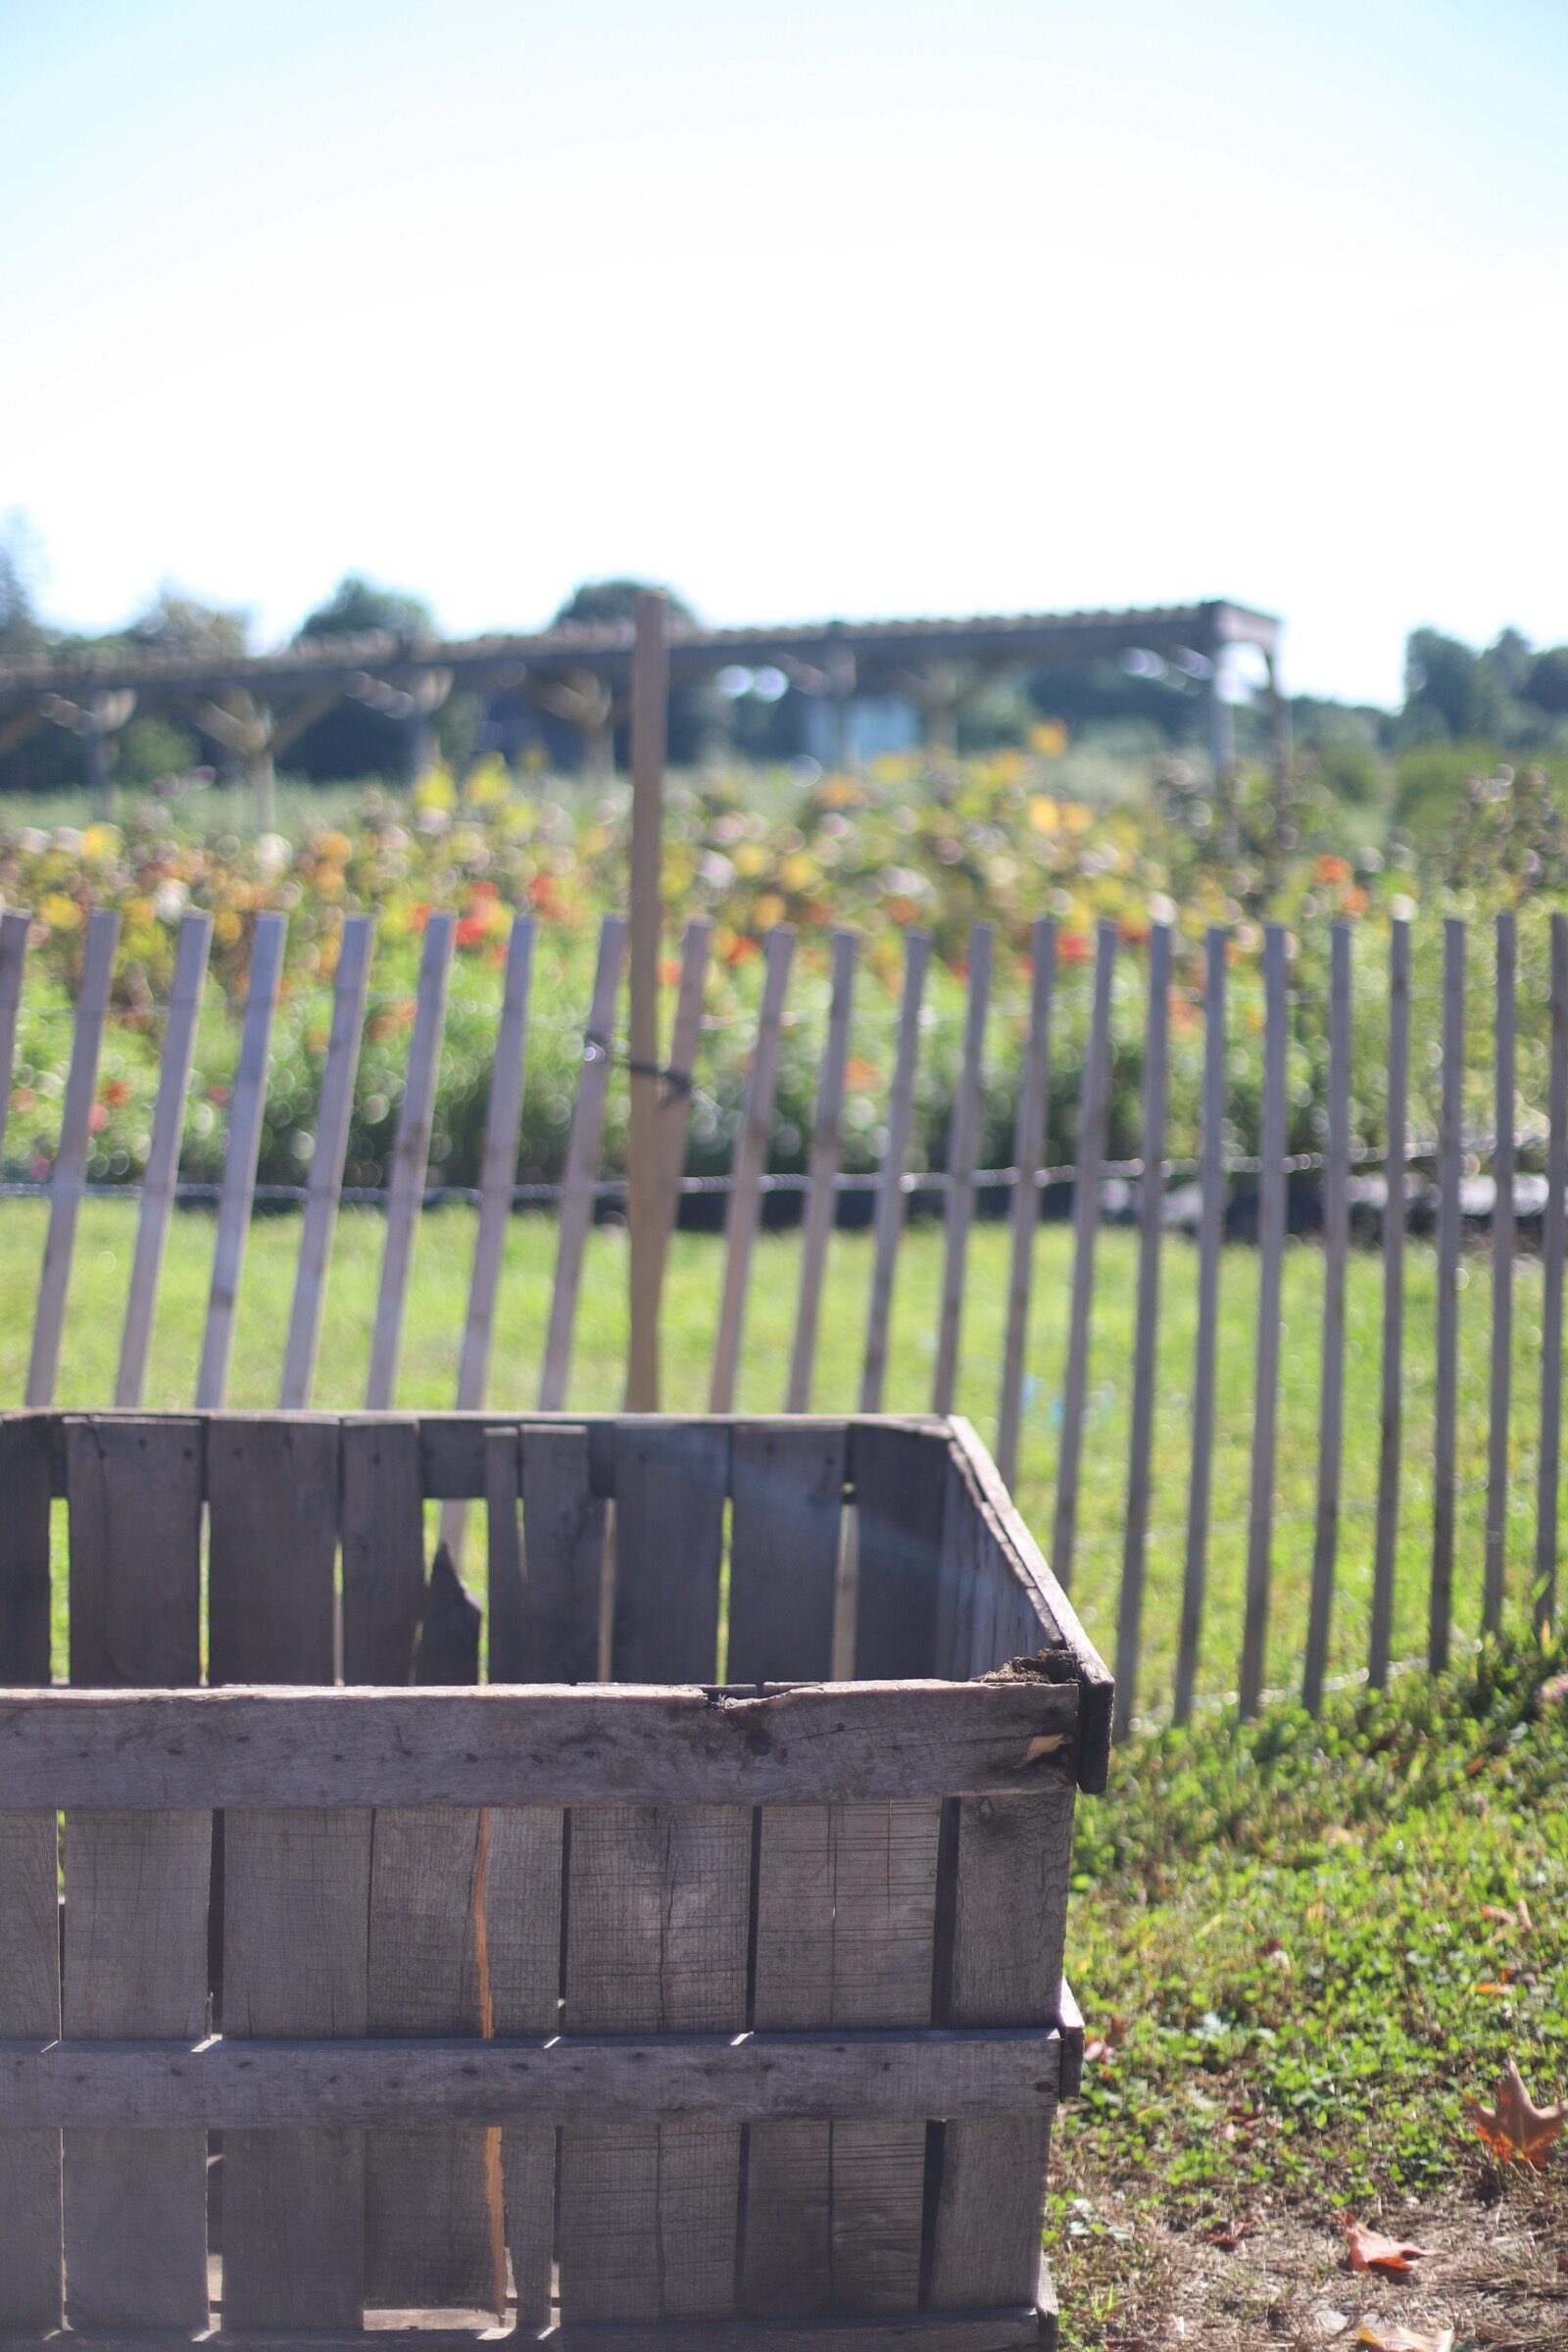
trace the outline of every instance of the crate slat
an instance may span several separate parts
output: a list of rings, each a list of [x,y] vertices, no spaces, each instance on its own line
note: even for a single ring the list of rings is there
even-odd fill
[[[207,1479],[209,1509],[209,1677],[212,1684],[330,1684],[335,1678],[337,1646],[335,1578],[339,1492],[339,1429],[334,1422],[233,1415],[215,1420],[207,1435]]]
[[[732,1683],[827,1679],[830,1673],[843,1522],[847,1448],[843,1430],[807,1427],[736,1431],[733,1439],[731,1555],[727,1677]]]
[[[710,2322],[576,2324],[505,2338],[520,2347],[537,2344],[542,2352],[1044,2352],[1055,2343],[1052,2303],[970,2314],[909,2314],[895,2320],[777,2321],[727,2319]],[[231,2345],[234,2352],[366,2352],[367,2342],[377,2352],[477,2352],[473,2328],[417,2327],[378,2328],[368,2337],[356,2331],[313,2330],[308,2337],[267,2329],[236,2334],[202,2335],[199,2347],[189,2334],[90,2332],[71,2352],[222,2352]]]
[[[523,1431],[521,1474],[526,1568],[522,1592],[521,1660],[514,1680],[590,1682],[598,1679],[608,1512],[605,1500],[593,1492],[588,1433],[583,1427],[528,1427]],[[492,1665],[491,1680],[505,1679]]]
[[[710,1681],[716,1673],[724,1508],[729,1473],[729,1431],[709,1424],[648,1421],[620,1424],[614,1441],[615,1546],[612,1668],[618,1681]]]
[[[561,1932],[564,1851],[564,1814],[556,1807],[493,1808],[487,1817],[483,1902],[491,2022],[496,2035],[534,2034],[556,2037],[562,1976]],[[511,2123],[501,2134],[506,2238],[512,2261],[518,2328],[548,2324],[552,2297],[558,2134],[552,2119]]]
[[[0,1811],[0,1985],[7,2033],[34,2034],[47,2043],[59,2034],[61,2013],[56,1818],[53,1810]],[[58,2328],[62,2315],[61,2136],[58,2128],[0,2129],[0,2242],[6,2249],[0,2268],[0,2331]]]
[[[414,1416],[346,1417],[341,1424],[342,1675],[348,1685],[404,1686],[412,1680],[416,1645],[424,1602],[425,1580],[420,1428]]]
[[[368,1923],[372,1817],[366,1809],[284,1810],[261,1808],[230,1813],[224,1822],[224,2043],[245,2056],[243,2037],[364,2035],[367,2030]],[[226,2328],[356,2328],[364,2312],[364,2135],[358,2130],[326,2127],[225,2131],[223,2315]]]
[[[68,1814],[65,1850],[66,1927],[61,2026],[68,2036],[89,2040],[134,2033],[191,2041],[206,2030],[212,1821],[206,1812],[129,1812],[81,1808]],[[112,2130],[74,2129],[63,2134],[64,2223],[68,2318],[74,2328],[131,2327],[204,2328],[208,2319],[205,2129],[186,2127],[133,2135]]]
[[[860,1424],[854,1429],[852,1469],[857,1510],[858,1582],[855,1673],[861,1678],[924,1677],[935,1674],[943,1503],[947,1477],[947,1450],[916,1430],[879,1424]]]
[[[17,1685],[48,1685],[51,1671],[51,1515],[53,1472],[50,1425],[47,1415],[24,1412],[0,1417],[0,1677]]]
[[[195,1686],[201,1679],[200,1632],[201,1506],[204,1482],[204,1430],[190,1417],[132,1418],[97,1415],[71,1417],[65,1423],[66,1480],[70,1513],[70,1673],[74,1686]],[[114,1788],[107,1779],[98,1791],[100,1798]]]

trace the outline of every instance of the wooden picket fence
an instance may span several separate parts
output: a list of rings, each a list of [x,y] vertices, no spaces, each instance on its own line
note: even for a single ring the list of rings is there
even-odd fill
[[[1206,934],[1196,1349],[1174,1714],[1184,1720],[1194,1704],[1209,1548],[1221,1255],[1228,1186],[1239,1168],[1257,1180],[1259,1286],[1240,1701],[1250,1715],[1263,1697],[1275,1511],[1281,1284],[1289,1176],[1305,1163],[1287,1155],[1288,936],[1278,924],[1264,930],[1261,1146],[1246,1162],[1226,1153],[1228,933]],[[959,1402],[966,1255],[980,1187],[1010,1186],[1009,1262],[994,1452],[1007,1482],[1016,1474],[1041,1191],[1064,1173],[1043,1166],[1057,962],[1056,927],[1043,918],[1033,926],[1031,991],[1009,1168],[979,1167],[993,932],[976,923],[967,946],[967,1006],[944,1191],[945,1250],[930,1407],[946,1415]],[[1302,1695],[1314,1709],[1324,1693],[1342,1510],[1347,1267],[1350,1231],[1350,933],[1337,923],[1330,955],[1326,1133],[1320,1155],[1324,1248],[1318,1470]],[[1453,1642],[1466,925],[1446,924],[1436,1172],[1438,1298],[1428,1663],[1441,1670]],[[1390,938],[1382,1401],[1368,1673],[1380,1685],[1391,1671],[1406,1368],[1403,1309],[1410,1073],[1410,925],[1396,920]],[[1076,1143],[1073,1249],[1051,1558],[1064,1588],[1073,1570],[1111,1076],[1111,1001],[1118,933],[1107,921],[1097,930]],[[278,1404],[310,1406],[370,969],[372,917],[344,921]],[[393,1404],[416,1233],[425,1185],[455,918],[432,913],[426,931],[389,1184],[366,1406]],[[596,1213],[627,925],[613,914],[603,921],[559,1204],[554,1289],[539,1371],[538,1407],[566,1406],[585,1251]],[[193,1401],[208,1410],[225,1404],[242,1262],[251,1216],[286,918],[258,916],[217,1225],[211,1293]],[[1516,938],[1512,914],[1496,916],[1490,1398],[1483,1627],[1502,1622],[1515,1253]],[[534,923],[515,917],[507,955],[478,1194],[477,1233],[454,1403],[466,1411],[484,1406],[507,1223],[513,1212],[528,1029]],[[53,1403],[119,917],[105,910],[88,920],[24,1401]],[[1568,916],[1553,914],[1534,1602],[1540,1623],[1555,1608],[1568,1149]],[[113,1402],[139,1404],[177,1168],[210,923],[194,911],[182,923]],[[727,1192],[722,1286],[708,1401],[712,1412],[733,1410],[742,1347],[795,937],[783,924],[766,936],[760,1013]],[[830,1235],[842,1188],[842,1123],[858,938],[838,930],[805,1192],[798,1301],[783,1402],[789,1413],[809,1410]],[[1141,1184],[1131,1421],[1116,1649],[1117,1730],[1124,1733],[1136,1707],[1148,1554],[1164,1182]],[[874,1180],[872,1264],[858,1407],[875,1413],[884,1401],[895,1279],[911,1184],[908,1171],[930,941],[908,930],[883,1152]],[[661,1231],[666,1243],[678,1210],[709,953],[709,925],[690,921],[682,945],[659,1154]],[[1139,1156],[1129,1172],[1166,1171],[1170,928],[1156,925],[1149,942]],[[0,913],[0,1119],[8,1097],[28,926],[24,914]]]

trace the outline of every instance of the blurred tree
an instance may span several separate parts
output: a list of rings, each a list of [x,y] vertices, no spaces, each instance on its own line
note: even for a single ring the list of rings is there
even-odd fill
[[[660,584],[629,577],[613,577],[580,583],[557,610],[550,625],[606,624],[632,620],[638,594]],[[671,619],[692,625],[697,616],[691,607],[670,589],[662,588]]]
[[[668,756],[672,764],[689,765],[705,758],[730,737],[731,707],[726,707],[710,681],[672,688],[668,706]],[[627,622],[634,618],[636,596],[647,588],[661,587],[672,621],[694,625],[698,615],[679,595],[659,583],[619,576],[580,583],[561,605],[552,618],[551,626]],[[629,731],[623,721],[614,728],[614,755],[618,767],[629,765]]]
[[[21,656],[44,651],[48,640],[34,610],[31,583],[32,566],[24,520],[14,513],[0,526],[0,656]]]
[[[166,582],[148,608],[120,636],[118,641],[144,650],[198,659],[243,655],[247,652],[251,615],[245,611],[220,608],[183,594]],[[117,642],[113,636],[103,642]]]
[[[373,776],[401,779],[409,755],[405,724],[359,702],[344,700],[297,736],[283,758],[289,771],[318,782]],[[335,636],[385,633],[401,639],[434,636],[435,622],[430,607],[418,596],[378,586],[358,572],[346,573],[329,597],[307,615],[296,634],[296,644]],[[444,710],[437,717],[438,740],[449,714]]]
[[[1568,712],[1568,645],[1545,649],[1533,659],[1521,692],[1524,700],[1538,710],[1557,716]]]
[[[417,596],[377,586],[359,573],[345,574],[327,600],[309,614],[298,629],[296,641],[332,636],[384,632],[401,637],[425,637],[436,633],[431,608]]]

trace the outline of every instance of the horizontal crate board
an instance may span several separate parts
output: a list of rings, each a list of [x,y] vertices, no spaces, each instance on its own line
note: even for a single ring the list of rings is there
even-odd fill
[[[1070,1780],[1080,1712],[1078,1687],[1022,1675],[956,1686],[925,1683],[803,1686],[757,1697],[696,1688],[543,1687],[390,1690],[270,1688],[145,1692],[15,1690],[0,1692],[0,1802],[10,1807],[113,1804],[122,1809],[192,1809],[362,1804],[471,1806],[829,1802],[1011,1793]]]

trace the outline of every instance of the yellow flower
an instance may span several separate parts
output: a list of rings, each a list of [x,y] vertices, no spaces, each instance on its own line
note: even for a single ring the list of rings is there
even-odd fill
[[[1059,828],[1060,816],[1057,803],[1048,795],[1036,795],[1031,798],[1028,807],[1028,818],[1032,829],[1044,835],[1054,835]]]
[[[759,930],[767,930],[783,920],[786,910],[785,901],[778,893],[769,891],[760,895],[754,910],[756,924]]]
[[[69,930],[79,927],[82,921],[81,911],[75,901],[65,893],[55,892],[44,895],[39,909],[42,918],[52,929]]]
[[[1069,739],[1067,727],[1059,718],[1047,718],[1035,723],[1029,730],[1030,749],[1040,758],[1058,758],[1066,752]]]

